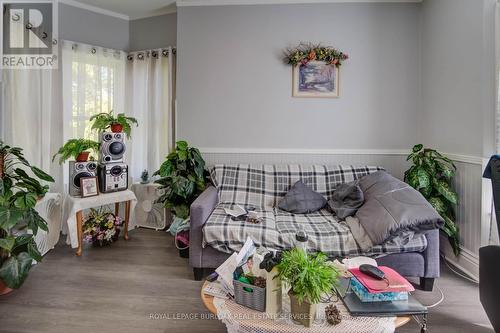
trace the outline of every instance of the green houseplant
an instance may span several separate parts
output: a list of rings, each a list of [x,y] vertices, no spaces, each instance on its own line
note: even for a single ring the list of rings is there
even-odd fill
[[[413,147],[411,154],[408,155],[407,160],[412,162],[412,166],[404,173],[404,180],[411,186],[419,191],[436,210],[440,215],[444,219],[445,223],[442,229],[447,236],[456,256],[460,253],[459,238],[459,231],[458,227],[455,223],[455,207],[458,203],[458,196],[452,187],[452,181],[456,172],[456,167],[451,160],[434,149],[424,148],[422,144],[418,144]]]
[[[278,271],[277,279],[279,277],[285,286],[290,287],[289,295],[291,302],[291,308],[292,318],[301,323],[306,327],[310,327],[315,318],[316,308],[316,304],[319,303],[322,295],[332,293],[337,286],[339,274],[335,268],[327,263],[327,259],[326,255],[322,253],[312,254],[307,254],[303,249],[295,248],[283,252],[281,262],[276,266]]]
[[[182,219],[187,219],[189,216],[189,209],[191,204],[205,188],[205,162],[202,157],[200,152],[197,148],[189,147],[187,141],[178,141],[174,151],[170,153],[160,167],[161,168],[152,175],[159,175],[160,179],[154,181],[161,185],[160,189],[165,191],[157,201],[164,204],[166,208],[170,209],[175,216]]]
[[[89,150],[93,150],[96,154],[99,150],[100,144],[96,141],[85,139],[70,139],[59,149],[57,153],[53,156],[52,161],[54,161],[57,155],[60,155],[59,164],[63,164],[67,160],[72,157],[79,162],[86,162],[90,153]]]
[[[5,288],[3,284],[8,288],[16,289],[20,287],[26,279],[33,260],[41,261],[42,257],[33,238],[40,229],[48,231],[47,224],[34,209],[38,198],[43,197],[48,190],[48,185],[42,185],[39,181],[54,182],[53,178],[40,169],[30,164],[23,155],[21,148],[9,146],[0,141],[0,294],[5,293]],[[34,176],[30,176],[26,170],[30,170]]]
[[[120,113],[115,116],[111,110],[109,113],[100,113],[95,115],[90,118],[90,122],[92,123],[91,129],[100,131],[104,131],[109,128],[110,128],[112,132],[118,133],[123,131],[127,136],[127,138],[130,138],[132,125],[138,126],[138,123],[136,119],[132,117],[127,117],[124,113]]]

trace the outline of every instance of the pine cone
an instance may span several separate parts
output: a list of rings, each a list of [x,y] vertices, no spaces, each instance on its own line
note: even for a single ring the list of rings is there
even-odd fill
[[[266,279],[262,277],[256,277],[253,283],[253,285],[254,285],[261,288],[265,288],[266,286]]]
[[[336,306],[332,304],[329,304],[325,309],[325,316],[328,323],[332,325],[336,325],[340,323],[342,319],[340,312]]]

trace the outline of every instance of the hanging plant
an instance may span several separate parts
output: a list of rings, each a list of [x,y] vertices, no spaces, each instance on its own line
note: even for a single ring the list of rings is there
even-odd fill
[[[285,50],[285,57],[284,59],[286,63],[295,66],[299,63],[305,65],[310,61],[322,61],[328,64],[334,65],[338,67],[343,63],[341,62],[349,58],[347,54],[334,48],[330,47],[322,46],[319,44],[316,45],[308,43],[301,43],[296,47]]]

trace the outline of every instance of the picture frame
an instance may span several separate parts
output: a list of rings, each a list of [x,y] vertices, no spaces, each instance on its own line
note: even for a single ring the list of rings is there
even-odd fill
[[[339,98],[339,69],[336,65],[326,63],[323,61],[310,61],[305,64],[298,64],[292,68],[293,83],[292,96],[295,97],[318,98]]]
[[[83,198],[97,196],[99,195],[99,189],[98,178],[95,176],[91,177],[84,177],[80,178],[80,182],[81,196]]]

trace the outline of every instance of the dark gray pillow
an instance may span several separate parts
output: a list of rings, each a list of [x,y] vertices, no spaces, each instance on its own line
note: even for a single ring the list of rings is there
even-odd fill
[[[338,186],[333,193],[331,198],[328,202],[329,206],[334,213],[341,219],[345,219],[347,216],[351,216],[355,214],[359,207],[363,206],[364,200],[364,196],[359,184],[358,180],[342,184]]]
[[[280,202],[279,201],[278,207],[283,210],[296,214],[311,213],[319,210],[323,208],[326,204],[326,199],[320,194],[314,191],[306,185],[301,181],[297,181],[291,188]]]

